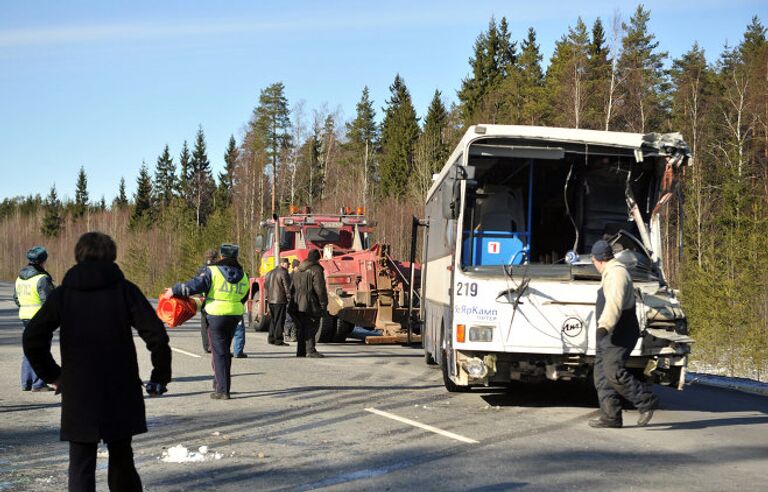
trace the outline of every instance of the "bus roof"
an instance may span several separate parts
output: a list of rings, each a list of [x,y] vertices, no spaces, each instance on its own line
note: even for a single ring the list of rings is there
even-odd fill
[[[635,133],[538,126],[506,125],[490,125],[472,125],[468,129],[442,169],[438,177],[433,183],[427,194],[427,200],[431,197],[465,148],[474,141],[491,138],[501,138],[539,141],[553,143],[580,144],[619,148],[640,151],[644,149],[656,151],[665,155],[669,149],[674,149],[688,156],[688,147],[680,133]]]

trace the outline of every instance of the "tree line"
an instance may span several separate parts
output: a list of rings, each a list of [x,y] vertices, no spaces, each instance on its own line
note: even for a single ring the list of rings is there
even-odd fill
[[[626,20],[616,13],[606,25],[600,17],[589,25],[579,17],[557,41],[546,68],[533,26],[516,40],[505,17],[491,20],[475,40],[467,71],[453,102],[436,89],[425,115],[418,116],[404,77],[396,73],[381,108],[372,100],[368,87],[363,88],[352,118],[346,121],[326,105],[309,111],[302,100],[289,104],[282,81],[264,87],[242,135],[230,139],[224,151],[225,169],[213,176],[202,126],[198,130],[191,150],[184,141],[179,156],[172,156],[167,144],[152,167],[142,164],[133,196],[127,197],[123,178],[112,202],[90,200],[84,167],[77,176],[75,198],[62,204],[54,185],[47,195],[5,199],[0,205],[0,228],[4,242],[0,257],[3,278],[12,278],[23,261],[23,247],[33,243],[53,244],[66,257],[74,231],[99,227],[118,235],[121,264],[148,294],[157,293],[171,282],[191,275],[203,251],[225,240],[239,242],[245,267],[254,272],[259,258],[253,244],[261,220],[286,211],[289,205],[306,205],[330,213],[342,206],[364,206],[377,225],[377,240],[391,244],[396,255],[405,257],[409,241],[410,215],[422,215],[424,194],[467,126],[477,123],[539,125],[635,132],[681,131],[691,147],[691,164],[676,200],[667,206],[685,209],[687,221],[665,232],[664,241],[685,244],[682,262],[672,262],[670,277],[681,295],[696,342],[697,360],[762,377],[768,360],[768,276],[765,272],[768,199],[768,45],[766,29],[758,17],[752,18],[738,44],[725,46],[712,62],[697,43],[679,57],[671,60],[649,28],[651,13],[640,4]],[[69,258],[53,268],[60,276]]]

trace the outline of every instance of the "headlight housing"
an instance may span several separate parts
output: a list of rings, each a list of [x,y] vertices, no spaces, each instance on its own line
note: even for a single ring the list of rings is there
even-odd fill
[[[494,331],[492,326],[471,326],[469,329],[469,342],[492,342],[493,338],[493,331]]]

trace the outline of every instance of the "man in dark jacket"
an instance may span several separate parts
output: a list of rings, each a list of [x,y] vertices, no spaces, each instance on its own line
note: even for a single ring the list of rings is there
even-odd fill
[[[207,353],[211,353],[210,346],[208,324],[208,322],[204,308],[200,310],[201,320],[201,334],[203,350]],[[207,250],[203,256],[204,262],[202,266],[197,269],[196,276],[204,275],[207,270],[209,265],[216,260],[217,255],[214,250]]]
[[[324,357],[315,349],[315,338],[319,325],[320,319],[325,313],[327,309],[328,299],[323,267],[319,264],[320,254],[318,250],[310,250],[308,259],[302,262],[294,278],[294,298],[298,327],[297,357]]]
[[[636,310],[635,297],[632,279],[624,264],[615,259],[611,245],[602,239],[592,246],[592,261],[602,278],[596,301],[596,318],[597,322],[594,379],[600,405],[600,416],[589,421],[590,426],[598,428],[619,428],[623,426],[621,396],[633,403],[639,411],[638,426],[644,426],[648,424],[658,404],[658,400],[644,382],[638,380],[626,369],[625,364],[638,341],[640,331]]]
[[[291,312],[292,310],[293,303],[288,303],[287,310],[286,319],[284,328],[286,340],[293,342],[297,342],[297,328],[298,324],[295,320],[295,315]],[[298,268],[300,264],[299,260],[294,258],[291,262],[290,276],[291,280],[291,290],[293,293],[293,284],[296,274],[298,274]]]
[[[145,411],[136,353],[131,327],[135,328],[151,353],[153,369],[146,388],[151,397],[162,394],[171,378],[171,353],[167,333],[145,296],[133,283],[127,281],[114,261],[116,257],[116,245],[109,236],[94,231],[81,236],[75,248],[76,265],[66,273],[61,286],[52,291],[47,301],[29,322],[24,332],[23,343],[25,353],[38,375],[62,394],[61,439],[70,442],[69,491],[95,491],[95,470],[98,441],[105,440],[109,453],[108,478],[110,490],[141,491],[143,486],[134,465],[131,443],[132,436],[147,431]],[[50,348],[52,334],[58,327],[60,331],[61,368],[52,358]]]
[[[45,271],[44,266],[48,256],[47,251],[41,246],[36,246],[27,251],[28,265],[21,269],[19,276],[15,282],[14,301],[19,308],[19,317],[25,328],[29,321],[45,302],[48,296],[54,288],[51,275]],[[48,391],[52,389],[40,378],[35,373],[27,358],[23,355],[21,370],[21,385],[23,391]]]
[[[177,296],[188,297],[192,295],[204,293],[206,297],[204,308],[208,318],[214,377],[214,391],[210,395],[211,399],[226,400],[230,399],[231,375],[231,346],[235,330],[244,313],[243,303],[247,300],[249,287],[248,278],[238,260],[239,246],[234,244],[222,244],[219,251],[221,259],[209,266],[204,274],[183,283],[178,283],[164,293],[165,297]]]
[[[291,288],[291,278],[288,272],[289,262],[288,258],[281,258],[279,265],[268,273],[265,279],[266,293],[267,300],[270,312],[270,325],[268,337],[268,343],[280,346],[284,346],[288,345],[284,340],[284,329],[286,314],[286,307],[292,301]]]

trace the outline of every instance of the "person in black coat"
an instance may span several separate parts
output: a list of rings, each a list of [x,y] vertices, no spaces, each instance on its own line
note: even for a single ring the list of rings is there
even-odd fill
[[[293,280],[293,294],[295,319],[298,323],[297,332],[297,357],[321,358],[325,357],[315,348],[315,338],[321,318],[327,311],[328,299],[323,266],[319,265],[320,254],[319,250],[310,250],[307,259],[300,264]]]
[[[151,397],[162,394],[171,379],[171,353],[166,330],[146,298],[134,284],[127,281],[116,263],[116,245],[109,236],[94,231],[81,236],[75,248],[76,264],[65,275],[61,286],[53,290],[43,306],[28,323],[23,336],[24,352],[36,373],[62,394],[61,439],[70,442],[69,491],[95,491],[95,470],[98,441],[105,440],[109,451],[108,481],[110,490],[141,491],[142,485],[134,464],[131,443],[132,436],[147,431],[141,381],[131,327],[135,328],[151,353],[153,369],[146,388]],[[56,363],[49,350],[53,332],[58,328],[60,332],[61,367]]]

